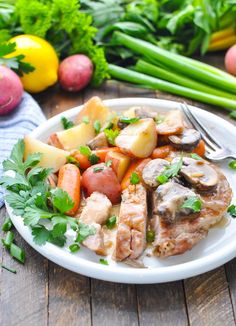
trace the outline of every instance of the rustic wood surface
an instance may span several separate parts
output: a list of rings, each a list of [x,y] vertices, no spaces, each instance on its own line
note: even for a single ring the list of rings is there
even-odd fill
[[[118,326],[145,325],[182,326],[188,325],[195,326],[235,326],[236,306],[236,259],[213,271],[182,281],[153,285],[131,285],[110,283],[88,278],[68,271],[47,260],[31,248],[16,232],[16,242],[26,249],[27,260],[24,266],[11,259],[4,249],[0,249],[0,262],[17,270],[17,274],[12,274],[5,270],[0,270],[0,326],[44,326],[48,325],[69,326],[90,326]],[[41,94],[34,96],[48,118],[82,103],[92,96],[97,95],[104,99],[119,97],[152,97],[170,99],[179,101],[183,100],[171,95],[144,89],[132,88],[117,82],[109,81],[98,89],[87,89],[84,93],[74,94],[66,93],[56,86]],[[195,104],[228,120],[226,111],[188,100],[188,103]],[[222,57],[218,56],[207,57],[207,61],[222,68]],[[2,221],[6,214],[4,207],[0,212],[0,220]]]

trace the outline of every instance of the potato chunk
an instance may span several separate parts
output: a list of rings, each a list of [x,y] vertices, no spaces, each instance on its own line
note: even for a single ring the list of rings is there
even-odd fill
[[[81,123],[79,125],[69,129],[57,132],[56,135],[61,145],[62,145],[65,150],[71,150],[76,149],[80,146],[84,146],[91,140],[95,137],[95,131],[92,124],[90,122],[89,124]]]
[[[156,146],[157,142],[157,136],[156,125],[153,119],[141,119],[137,122],[129,125],[121,131],[115,141],[116,145],[121,148],[123,152],[131,156],[139,158],[145,158],[149,156],[152,152]]]
[[[120,181],[124,178],[123,177],[127,170],[130,163],[130,158],[124,154],[111,151],[107,153],[105,161],[107,162],[110,160],[112,161],[112,165],[111,166],[117,176],[119,181]]]
[[[47,168],[52,168],[53,172],[57,172],[60,168],[62,166],[66,163],[67,159],[66,159],[69,154],[69,152],[57,148],[44,143],[40,141],[29,136],[26,136],[24,139],[25,146],[24,159],[26,159],[28,155],[35,153],[41,153],[43,154],[40,163],[39,161],[39,166]]]

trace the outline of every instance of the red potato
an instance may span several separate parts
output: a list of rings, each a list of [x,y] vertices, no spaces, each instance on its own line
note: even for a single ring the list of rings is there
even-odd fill
[[[13,111],[17,106],[20,102],[23,94],[23,87],[19,77],[12,70],[7,67],[0,65],[0,115],[5,115]]]
[[[93,74],[93,65],[90,59],[86,56],[82,54],[77,54],[68,57],[60,63],[58,75],[60,84],[63,89],[73,92],[79,91],[80,90],[87,86],[91,79]]]
[[[111,167],[107,167],[104,163],[100,163],[92,166],[85,171],[82,176],[82,186],[85,191],[86,195],[89,196],[96,191],[104,194],[111,200],[112,204],[116,204],[120,202],[121,192],[121,186],[115,173]]]
[[[227,50],[225,57],[225,67],[227,71],[228,72],[233,75],[236,76],[236,44],[235,44]]]
[[[79,207],[80,201],[80,179],[81,177],[79,168],[72,164],[66,164],[60,168],[58,176],[58,182],[57,186],[67,192],[73,201],[74,202],[74,206],[73,207],[70,211],[66,212],[68,214],[66,215],[74,216],[76,213]]]

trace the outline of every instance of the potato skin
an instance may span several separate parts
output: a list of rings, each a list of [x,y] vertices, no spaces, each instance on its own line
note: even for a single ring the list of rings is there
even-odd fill
[[[121,186],[115,173],[111,167],[107,167],[104,163],[100,163],[92,166],[85,171],[82,176],[82,186],[85,191],[86,195],[89,196],[96,191],[104,194],[111,200],[112,204],[116,204],[120,202],[121,192]]]

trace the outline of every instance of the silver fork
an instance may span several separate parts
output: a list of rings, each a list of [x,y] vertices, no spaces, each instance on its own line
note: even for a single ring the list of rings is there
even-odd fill
[[[194,114],[187,105],[188,104],[184,103],[180,105],[186,116],[194,128],[200,132],[203,140],[204,140],[206,148],[206,152],[205,157],[210,160],[213,161],[218,162],[227,159],[232,159],[236,160],[236,154],[231,151],[230,149],[226,148],[219,143],[204,126]]]

